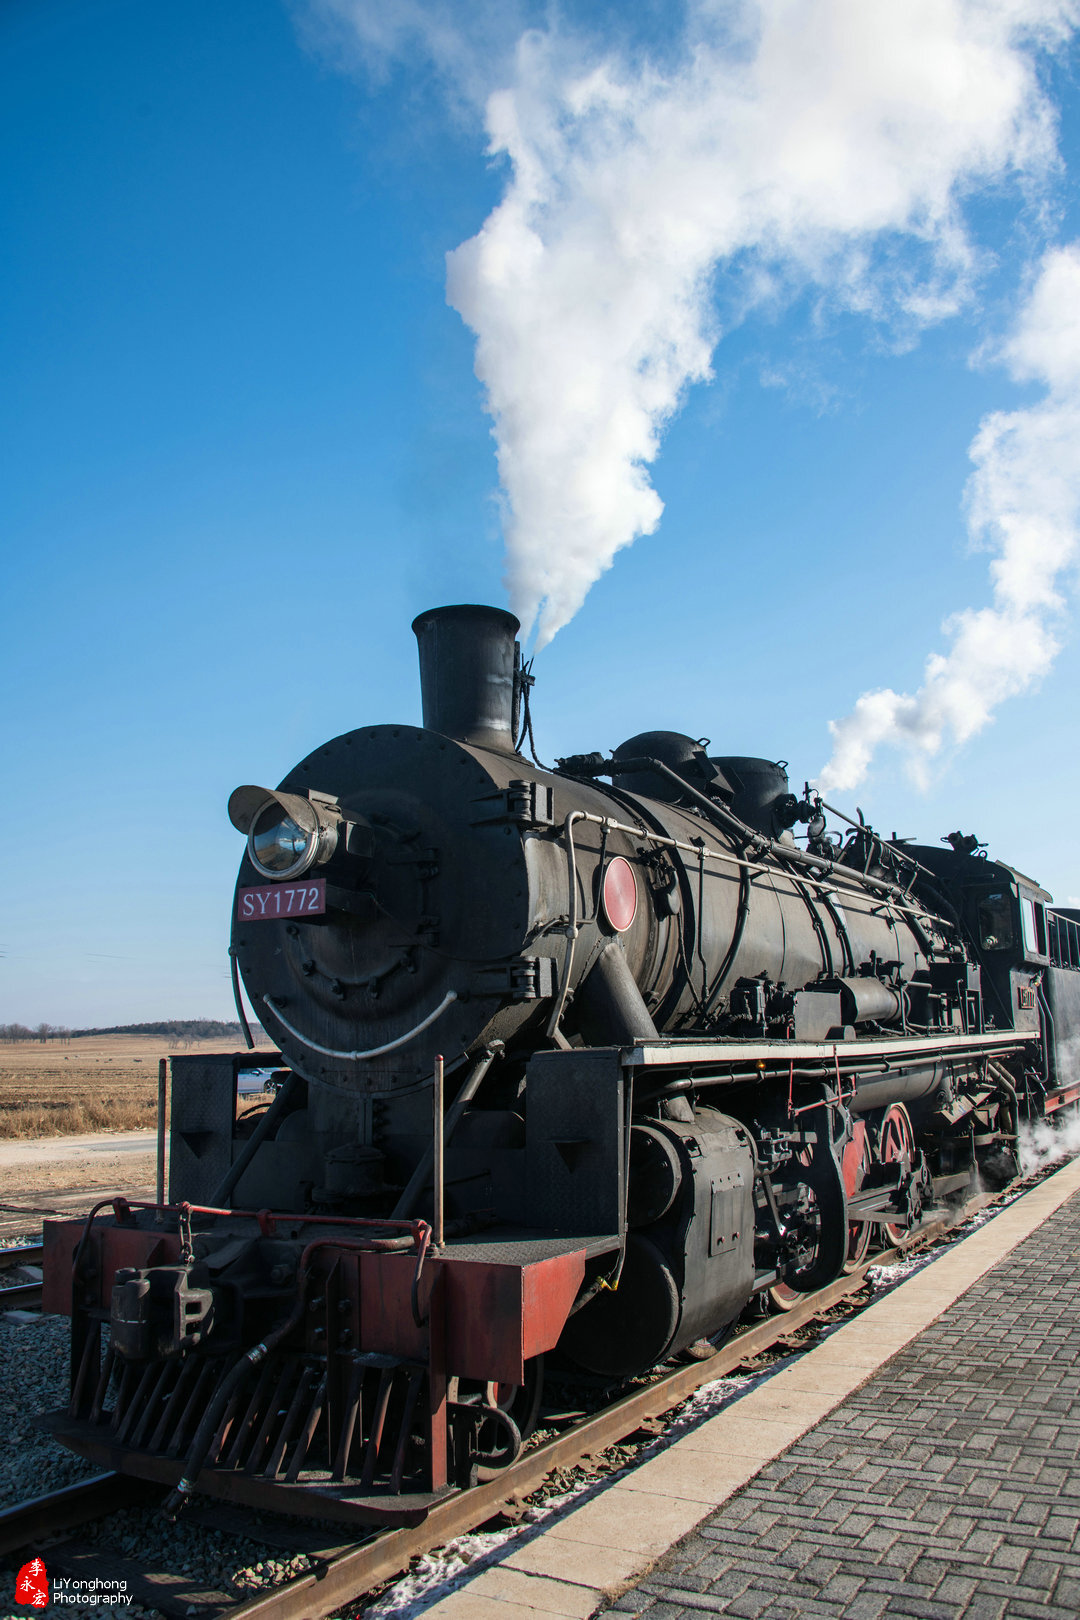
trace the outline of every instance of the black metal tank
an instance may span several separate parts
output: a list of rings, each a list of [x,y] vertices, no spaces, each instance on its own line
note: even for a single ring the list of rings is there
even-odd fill
[[[276,790],[287,803],[305,802],[334,821],[336,845],[309,874],[325,882],[325,910],[315,915],[241,916],[240,894],[265,880],[247,855],[240,869],[232,945],[255,1011],[292,1066],[309,1079],[358,1095],[408,1091],[425,1083],[438,1052],[450,1063],[491,1042],[532,1047],[580,1033],[592,1042],[713,1028],[747,1001],[751,1017],[756,983],[773,994],[826,985],[860,1017],[888,1020],[902,1015],[902,987],[942,942],[933,917],[843,871],[824,879],[792,864],[763,837],[757,847],[711,822],[695,805],[664,802],[666,783],[623,774],[612,788],[530,766],[512,747],[517,693],[516,619],[496,609],[468,606],[434,610],[417,618],[425,726],[365,726],[332,740],[301,761]],[[782,766],[744,758],[706,762],[739,800],[751,832],[773,816],[787,784]],[[626,759],[651,747],[685,766],[703,747],[678,733],[641,735],[616,752]]]

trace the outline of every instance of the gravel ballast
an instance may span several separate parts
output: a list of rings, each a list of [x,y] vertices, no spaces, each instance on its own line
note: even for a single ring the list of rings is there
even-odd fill
[[[34,1416],[63,1407],[68,1397],[68,1318],[50,1317],[15,1325],[0,1318],[0,1509],[93,1476],[101,1468],[80,1458],[34,1427]],[[79,1539],[190,1577],[194,1586],[220,1590],[239,1598],[282,1583],[310,1567],[306,1557],[271,1548],[257,1541],[186,1521],[169,1525],[156,1506],[121,1511],[74,1532]],[[160,1611],[133,1603],[129,1606],[51,1607],[43,1612],[85,1617],[123,1614],[133,1620],[152,1620]],[[0,1576],[0,1620],[23,1620],[34,1611],[15,1604],[16,1560],[6,1558]],[[7,1248],[39,1240],[35,1234],[2,1243]],[[48,1568],[48,1545],[32,1550],[40,1552]]]

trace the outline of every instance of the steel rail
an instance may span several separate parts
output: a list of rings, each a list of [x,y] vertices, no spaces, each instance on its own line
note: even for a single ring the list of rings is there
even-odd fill
[[[126,1507],[146,1502],[148,1490],[152,1494],[157,1487],[142,1480],[112,1472],[106,1472],[0,1511],[0,1555],[9,1553]]]
[[[8,1287],[0,1288],[0,1313],[15,1309],[25,1309],[41,1306],[43,1284],[38,1282],[19,1284]]]
[[[42,1288],[40,1264],[43,1258],[43,1244],[33,1244],[0,1250],[0,1273],[31,1267],[31,1280],[0,1288],[0,1315],[10,1311],[31,1308],[40,1308],[42,1300]]]
[[[18,1268],[25,1265],[38,1265],[42,1261],[44,1253],[44,1247],[41,1243],[3,1249],[0,1247],[0,1271]]]

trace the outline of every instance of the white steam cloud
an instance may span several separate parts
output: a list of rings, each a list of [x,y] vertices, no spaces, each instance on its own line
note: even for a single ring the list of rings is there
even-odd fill
[[[851,789],[862,780],[877,748],[889,744],[904,751],[917,778],[946,742],[962,743],[985,726],[1000,702],[1028,688],[1045,674],[1059,649],[1055,629],[1063,609],[1061,578],[1077,559],[1080,512],[1080,243],[1049,251],[1002,356],[1015,380],[1037,382],[1046,389],[1044,399],[1026,409],[985,417],[970,450],[975,469],[968,484],[968,519],[972,541],[996,554],[990,567],[994,605],[955,614],[943,627],[952,640],[948,652],[928,657],[922,686],[912,695],[886,689],[863,694],[847,717],[831,724],[835,752],[819,778],[824,790]]]
[[[529,6],[451,5],[448,0],[313,0],[322,19],[343,23],[368,57],[426,60],[463,101],[483,106],[491,153],[510,167],[503,198],[478,233],[449,256],[448,297],[476,335],[476,364],[497,438],[511,604],[542,645],[567,623],[620,549],[657,528],[663,507],[648,475],[665,427],[692,383],[709,378],[724,306],[731,321],[813,284],[848,308],[918,326],[952,313],[968,295],[979,264],[961,213],[967,197],[990,183],[1043,175],[1055,161],[1055,119],[1038,77],[1039,53],[1059,45],[1077,21],[1079,0],[694,0],[669,12],[670,37],[661,62],[626,40],[603,47],[551,17],[510,44],[506,29],[531,15]],[[1028,460],[1019,429],[1004,421],[986,424],[974,509],[977,528],[995,528],[994,470]],[[977,648],[986,627],[977,618],[957,629]]]
[[[1018,1148],[1021,1170],[1028,1175],[1080,1154],[1080,1120],[1070,1114],[1068,1118],[1030,1122],[1020,1122],[1018,1132]]]

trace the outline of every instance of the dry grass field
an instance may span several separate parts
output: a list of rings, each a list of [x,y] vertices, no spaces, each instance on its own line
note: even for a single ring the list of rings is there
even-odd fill
[[[0,1043],[0,1138],[46,1137],[106,1131],[152,1129],[156,1124],[158,1061],[177,1049],[167,1038],[136,1035],[83,1036],[67,1041]],[[179,1047],[185,1053],[230,1050],[227,1044],[216,1038]]]

